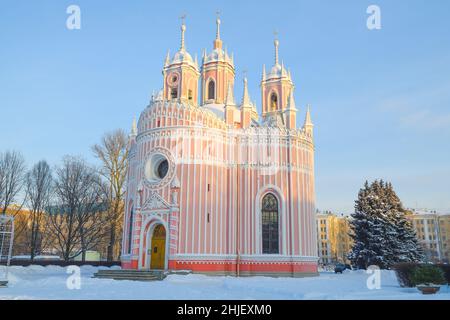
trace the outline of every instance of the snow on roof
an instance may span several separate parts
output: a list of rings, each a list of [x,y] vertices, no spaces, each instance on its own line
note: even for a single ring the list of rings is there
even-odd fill
[[[213,104],[207,104],[203,105],[203,107],[211,111],[219,117],[219,118],[224,119],[224,109],[225,105],[223,104],[217,104],[211,103]]]

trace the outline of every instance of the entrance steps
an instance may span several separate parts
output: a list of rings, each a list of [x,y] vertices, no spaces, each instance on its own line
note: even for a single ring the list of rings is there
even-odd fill
[[[124,269],[116,270],[112,270],[107,269],[103,270],[100,270],[94,274],[95,278],[107,279],[122,280],[145,281],[152,281],[163,280],[166,276],[167,273],[163,270],[122,270]]]

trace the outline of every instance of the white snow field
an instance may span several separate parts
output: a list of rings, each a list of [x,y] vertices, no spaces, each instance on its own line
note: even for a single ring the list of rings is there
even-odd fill
[[[186,275],[171,275],[162,281],[145,282],[129,281],[121,281],[91,278],[98,268],[89,266],[81,266],[81,289],[68,289],[66,283],[70,274],[66,273],[67,268],[54,266],[44,267],[40,266],[20,267],[12,266],[9,270],[9,284],[7,288],[0,288],[0,299],[77,299],[81,300],[116,299],[201,299],[221,299],[225,300],[238,299],[266,299],[271,300],[284,299],[312,299],[317,300],[334,299],[388,299],[411,300],[409,299],[450,300],[450,290],[448,286],[442,286],[440,292],[434,295],[422,295],[416,288],[400,288],[393,271],[381,271],[381,289],[368,290],[367,279],[371,276],[362,271],[345,271],[343,275],[330,272],[321,272],[319,277],[306,278],[234,277],[218,277],[194,274]]]

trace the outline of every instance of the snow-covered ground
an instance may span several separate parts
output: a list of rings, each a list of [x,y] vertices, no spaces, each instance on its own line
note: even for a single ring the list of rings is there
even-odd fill
[[[200,275],[170,275],[165,280],[152,282],[120,281],[92,278],[93,273],[99,269],[88,265],[81,268],[81,289],[68,289],[66,283],[69,276],[66,272],[66,268],[54,266],[45,267],[37,266],[28,267],[10,267],[9,278],[10,282],[8,288],[0,288],[0,299],[150,299],[403,299],[445,299],[450,300],[450,290],[447,286],[443,286],[438,294],[425,296],[414,288],[401,288],[398,284],[393,271],[381,271],[381,289],[368,290],[367,281],[369,275],[362,271],[346,271],[343,275],[329,272],[321,272],[320,277],[304,278],[280,278],[258,277],[237,278],[233,277],[216,277]],[[0,277],[3,275],[0,269]]]

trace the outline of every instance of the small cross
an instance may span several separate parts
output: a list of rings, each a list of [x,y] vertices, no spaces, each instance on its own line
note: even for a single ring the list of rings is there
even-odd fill
[[[180,17],[181,21],[182,19],[182,24],[185,24],[185,20],[187,15],[185,14],[187,13],[183,13]]]
[[[249,70],[245,69],[244,69],[242,73],[243,73],[243,77],[246,78],[247,74],[247,71]]]
[[[278,31],[276,30],[275,29],[273,33],[276,40],[277,38],[278,40]]]
[[[220,18],[220,13],[222,13],[218,10],[217,9],[216,14],[217,18]]]

